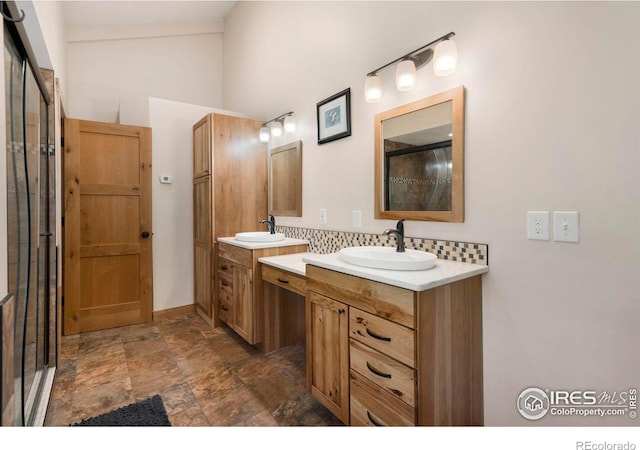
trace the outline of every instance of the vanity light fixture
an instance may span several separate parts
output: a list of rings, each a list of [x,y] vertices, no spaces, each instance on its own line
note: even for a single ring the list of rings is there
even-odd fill
[[[288,133],[292,133],[295,132],[296,126],[295,122],[292,116],[294,111],[290,111],[266,122],[262,126],[259,131],[259,140],[263,143],[269,142],[271,137],[278,137],[283,134],[283,130]]]
[[[416,70],[429,63],[433,58],[434,62],[434,71],[436,76],[446,76],[455,72],[457,61],[457,51],[455,41],[451,40],[455,33],[451,32],[386,64],[367,74],[365,85],[365,99],[367,103],[371,103],[378,102],[382,96],[382,84],[378,72],[383,69],[394,64],[398,63],[396,70],[396,88],[400,91],[407,91],[414,88],[416,80]],[[435,45],[435,49],[430,48]]]

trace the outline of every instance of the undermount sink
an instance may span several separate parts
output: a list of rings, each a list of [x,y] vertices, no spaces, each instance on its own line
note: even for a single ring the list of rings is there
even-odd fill
[[[263,232],[246,232],[236,233],[235,238],[240,241],[251,242],[272,242],[281,241],[285,239],[285,235],[282,233],[275,233],[271,234],[270,232],[267,231]]]
[[[431,269],[434,266],[437,259],[436,255],[428,252],[408,249],[403,252],[397,252],[395,247],[371,246],[347,247],[339,251],[340,257],[345,261],[355,265],[373,268],[406,271]]]

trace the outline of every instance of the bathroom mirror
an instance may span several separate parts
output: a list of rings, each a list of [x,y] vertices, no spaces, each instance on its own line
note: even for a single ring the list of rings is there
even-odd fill
[[[464,87],[461,86],[376,115],[374,124],[375,154],[375,219],[399,219],[450,222],[464,222]]]
[[[285,216],[302,217],[302,141],[296,141],[270,150],[269,163],[269,214],[276,216]]]

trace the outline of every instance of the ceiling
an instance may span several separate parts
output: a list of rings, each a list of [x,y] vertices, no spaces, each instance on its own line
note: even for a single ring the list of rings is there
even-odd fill
[[[70,1],[66,0],[62,2],[65,25],[126,25],[199,21],[214,21],[224,19],[233,7],[237,1],[202,0],[198,1],[169,0],[159,1],[152,0],[130,1],[113,0],[109,1]]]

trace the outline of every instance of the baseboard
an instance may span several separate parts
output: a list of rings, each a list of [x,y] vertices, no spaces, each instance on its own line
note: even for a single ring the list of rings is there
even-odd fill
[[[195,304],[187,305],[166,309],[164,310],[154,311],[152,314],[153,320],[169,318],[183,314],[192,313],[195,311]]]

